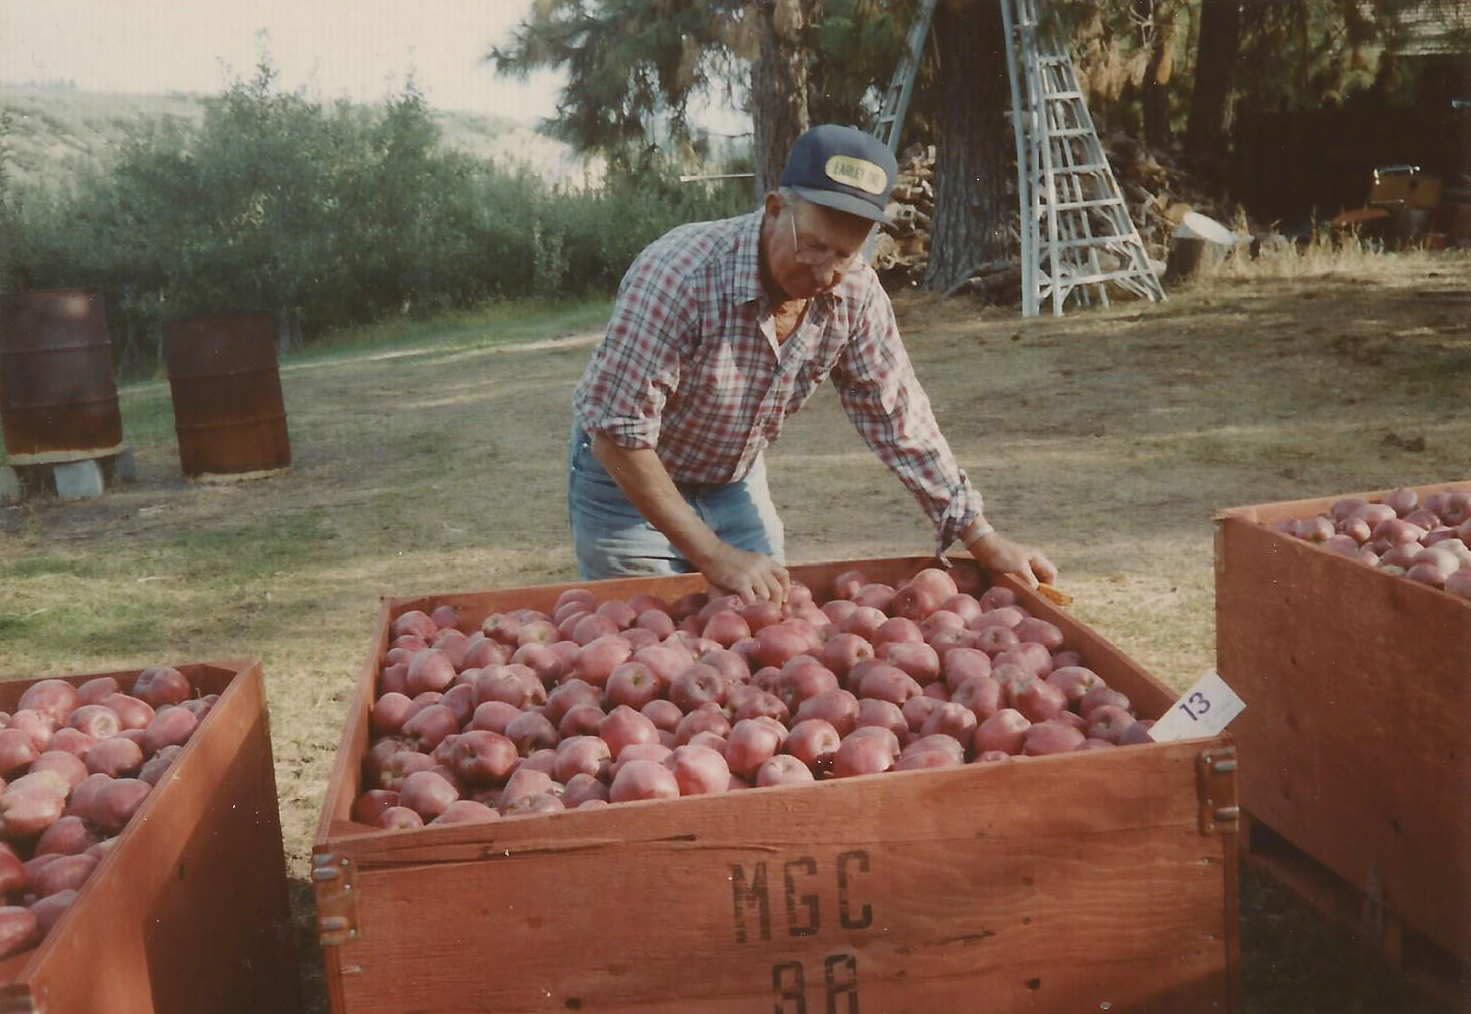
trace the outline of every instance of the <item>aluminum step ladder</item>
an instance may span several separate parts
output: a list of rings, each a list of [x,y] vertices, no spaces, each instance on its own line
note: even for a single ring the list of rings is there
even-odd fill
[[[921,60],[924,43],[928,36],[937,0],[920,0],[914,20],[910,25],[905,48],[883,100],[880,115],[872,133],[893,152],[897,154],[903,127],[913,90],[914,83]]]
[[[1153,302],[1166,299],[1098,137],[1065,42],[1046,20],[1042,0],[1001,0],[1017,154],[1020,222],[1023,316],[1035,316],[1049,299],[1055,316],[1061,316],[1069,297],[1085,307],[1097,300],[1107,307],[1110,283]]]

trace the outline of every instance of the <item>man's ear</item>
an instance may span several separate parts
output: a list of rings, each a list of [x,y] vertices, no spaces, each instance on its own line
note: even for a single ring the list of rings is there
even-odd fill
[[[764,212],[773,219],[778,216],[785,207],[785,203],[780,195],[777,191],[768,191],[765,196],[764,201]]]

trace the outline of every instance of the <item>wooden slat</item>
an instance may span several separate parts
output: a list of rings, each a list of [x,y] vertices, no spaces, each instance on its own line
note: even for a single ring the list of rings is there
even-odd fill
[[[1219,516],[1236,518],[1268,525],[1281,520],[1309,518],[1328,511],[1332,504],[1342,499],[1357,498],[1372,502],[1382,501],[1383,497],[1393,490],[1376,490],[1321,497],[1229,508],[1218,511]],[[1445,491],[1458,492],[1471,492],[1471,480],[1412,487],[1422,499],[1428,493]]]
[[[1241,747],[1241,799],[1247,810],[1348,883],[1382,892],[1386,907],[1445,949],[1471,962],[1471,784],[1466,716],[1471,713],[1471,604],[1438,590],[1378,571],[1255,523],[1308,515],[1331,499],[1230,510],[1218,519],[1217,646],[1219,672],[1248,705],[1231,730]]]
[[[433,983],[414,994],[415,1011],[677,1010],[747,1011],[772,1005],[774,969],[800,963],[808,980],[808,1009],[823,1010],[824,960],[851,954],[864,1010],[935,1010],[944,997],[999,996],[1039,1011],[1226,1009],[1224,866],[1235,842],[1199,834],[1195,784],[1199,744],[1173,744],[1101,755],[1095,765],[1059,757],[645,804],[354,839],[332,854],[353,858],[359,939],[339,947],[338,968],[363,970],[343,978],[344,1009],[359,1013],[402,1011],[410,999],[394,984]],[[493,967],[444,962],[438,948],[405,946],[425,923],[450,950],[496,948]],[[736,919],[734,869],[753,882],[764,866],[768,929],[753,903]]]
[[[47,1014],[222,1014],[242,1010],[293,1010],[300,1002],[261,667],[255,662],[177,666],[200,691],[221,693],[220,699],[173,764],[170,775],[155,788],[74,903],[39,947],[1,969],[0,1005],[30,1004]],[[134,672],[67,677],[78,684],[97,675],[115,675],[126,687]],[[26,684],[4,684],[0,695],[18,694]]]

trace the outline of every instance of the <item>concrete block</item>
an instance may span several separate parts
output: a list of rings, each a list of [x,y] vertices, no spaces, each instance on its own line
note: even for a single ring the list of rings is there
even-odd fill
[[[129,448],[122,451],[114,457],[112,464],[113,479],[125,483],[135,483],[137,479],[137,468],[133,450]]]
[[[18,501],[21,497],[21,485],[19,475],[13,467],[4,466],[0,468],[0,502],[11,502]]]
[[[104,486],[102,472],[95,459],[54,465],[53,470],[58,500],[69,501],[83,499],[95,499],[102,495]]]

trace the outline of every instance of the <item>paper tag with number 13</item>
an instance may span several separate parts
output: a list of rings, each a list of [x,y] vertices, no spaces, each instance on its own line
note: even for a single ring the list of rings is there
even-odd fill
[[[1217,736],[1246,706],[1215,671],[1210,671],[1180,697],[1167,714],[1160,719],[1149,731],[1150,737],[1157,742]]]

